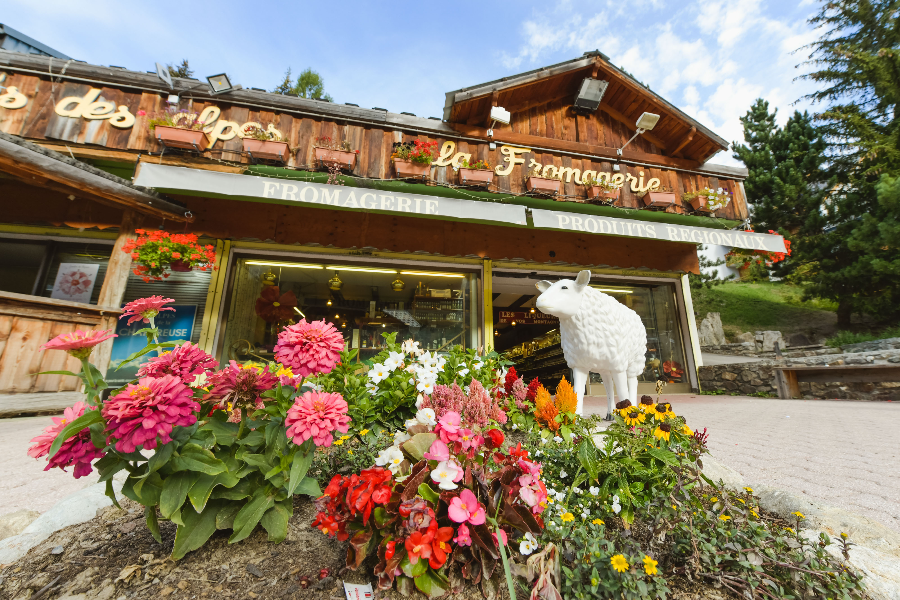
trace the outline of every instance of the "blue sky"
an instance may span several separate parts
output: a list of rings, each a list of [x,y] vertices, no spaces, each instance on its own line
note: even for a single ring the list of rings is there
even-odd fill
[[[271,90],[289,65],[296,73],[308,66],[320,72],[335,101],[441,117],[445,92],[580,56],[584,51],[598,49],[664,97],[730,141],[743,139],[739,119],[758,96],[778,108],[781,124],[795,108],[808,109],[808,103],[792,104],[812,89],[810,82],[794,82],[806,53],[797,50],[817,37],[806,21],[819,8],[816,0],[711,0],[684,2],[659,0],[530,2],[405,2],[195,1],[185,5],[155,1],[5,0],[1,21],[72,57],[95,64],[121,66],[135,70],[153,70],[155,62],[177,62],[187,57],[199,77],[226,71],[234,83]],[[739,165],[728,153],[721,153],[712,162]]]

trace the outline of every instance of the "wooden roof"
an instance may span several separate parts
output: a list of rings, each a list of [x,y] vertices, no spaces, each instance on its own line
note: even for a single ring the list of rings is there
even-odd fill
[[[624,125],[633,133],[636,121],[644,111],[660,115],[660,120],[652,131],[641,136],[656,146],[659,152],[667,156],[704,162],[717,152],[728,148],[728,142],[610,63],[608,57],[597,51],[587,53],[580,58],[447,93],[444,112],[446,122],[490,127],[489,113],[491,106],[500,106],[514,114],[560,102],[572,104],[582,79],[592,77],[607,80],[609,84],[598,109]]]

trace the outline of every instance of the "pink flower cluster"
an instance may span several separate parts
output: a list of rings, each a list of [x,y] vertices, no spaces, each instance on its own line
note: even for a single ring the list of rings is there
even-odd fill
[[[102,450],[97,448],[92,442],[89,429],[85,428],[64,442],[54,456],[49,458],[45,471],[57,467],[64,471],[66,466],[74,466],[73,474],[76,479],[88,475],[92,472],[92,461],[103,456]],[[77,402],[74,406],[65,409],[63,417],[53,417],[54,424],[45,428],[44,432],[30,440],[34,445],[29,448],[28,455],[34,458],[38,458],[48,455],[51,446],[60,433],[69,423],[82,416],[88,407],[84,402]]]
[[[119,337],[110,330],[105,331],[101,330],[85,331],[77,330],[73,332],[61,334],[50,340],[41,346],[40,350],[63,350],[78,359],[86,359],[92,351],[93,347],[108,339],[112,338]]]
[[[343,335],[331,324],[323,320],[307,322],[305,318],[296,324],[286,327],[278,336],[278,342],[275,348],[275,357],[276,361],[291,369],[295,376],[305,377],[314,374],[330,372],[334,367],[344,346]]]
[[[193,383],[198,375],[214,371],[218,364],[214,358],[190,341],[160,356],[154,357],[140,367],[137,373],[137,377],[160,377],[168,374],[178,376],[187,384]]]
[[[517,378],[511,387],[511,394],[510,394],[515,402],[516,408],[520,410],[527,410],[529,407],[526,403],[527,388],[522,378]]]
[[[164,305],[170,302],[174,302],[173,298],[164,298],[161,296],[150,296],[150,297],[138,299],[128,303],[124,306],[124,311],[120,318],[130,317],[126,324],[129,325],[136,321],[142,321],[149,324],[149,319],[155,317],[162,311],[174,311],[175,309],[171,307],[164,307]]]
[[[540,478],[542,464],[533,462],[520,458],[517,465],[523,474],[518,478],[518,482],[521,487],[519,490],[519,496],[532,510],[532,514],[540,514],[547,507],[547,494],[545,485]]]
[[[482,428],[486,427],[491,419],[496,421],[501,424],[505,424],[507,420],[507,415],[502,409],[500,405],[499,399],[492,399],[491,396],[479,381],[473,378],[469,386],[468,398],[465,411],[465,420],[478,427]]]
[[[309,391],[295,399],[293,406],[288,410],[285,421],[287,437],[298,445],[311,438],[316,446],[330,446],[333,440],[332,432],[336,430],[342,433],[347,433],[350,417],[346,414],[349,406],[340,394]]]
[[[102,414],[107,423],[106,431],[111,439],[117,439],[115,446],[118,451],[127,453],[136,451],[140,447],[147,449],[155,449],[158,443],[166,444],[171,441],[170,435],[174,426],[190,426],[197,421],[196,412],[201,406],[193,400],[193,392],[177,376],[165,375],[161,377],[146,377],[139,380],[137,385],[131,384],[122,392],[106,401],[102,409]]]
[[[439,419],[449,412],[454,412],[460,415],[464,413],[465,407],[467,402],[467,398],[464,392],[456,382],[449,386],[441,384],[434,385],[432,394],[424,397],[421,408],[430,408],[434,410],[436,419]]]
[[[440,437],[437,441],[445,445],[452,444],[454,454],[466,453],[467,458],[471,459],[477,450],[485,444],[485,440],[482,436],[475,433],[470,429],[462,426],[460,415],[455,412],[448,412],[439,420],[434,429],[434,433]]]

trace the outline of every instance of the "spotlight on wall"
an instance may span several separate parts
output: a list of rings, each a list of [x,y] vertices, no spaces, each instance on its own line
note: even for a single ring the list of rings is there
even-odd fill
[[[660,116],[652,113],[644,112],[638,119],[636,123],[636,132],[621,148],[617,149],[617,154],[622,157],[622,152],[637,136],[653,129],[659,120]]]
[[[225,73],[223,73],[216,75],[206,77],[212,92],[212,94],[220,94],[241,89],[242,85],[233,85],[228,77]]]
[[[585,78],[582,82],[576,95],[574,102],[575,111],[593,112],[597,110],[608,86],[608,81],[589,78]]]
[[[499,123],[508,125],[511,120],[511,112],[501,107],[497,106],[493,106],[490,111],[491,127],[487,132],[487,136],[492,139],[493,135],[493,129],[496,123]]]

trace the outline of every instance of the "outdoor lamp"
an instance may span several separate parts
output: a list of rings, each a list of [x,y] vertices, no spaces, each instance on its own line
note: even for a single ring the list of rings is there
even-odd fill
[[[644,112],[638,119],[636,123],[636,132],[621,148],[617,149],[617,155],[622,156],[622,151],[639,135],[648,131],[652,130],[660,119],[659,115],[647,112]]]
[[[593,112],[597,110],[608,86],[608,81],[595,79],[588,77],[583,80],[576,95],[574,102],[574,109],[588,112]]]
[[[490,111],[491,127],[487,132],[487,137],[493,137],[493,127],[497,122],[508,125],[511,119],[511,112],[501,107],[497,106],[493,106]]]
[[[209,76],[207,78],[212,94],[218,94],[233,91],[241,88],[241,85],[232,85],[228,77],[225,73],[222,73],[217,75]]]

